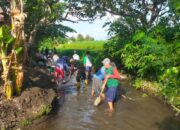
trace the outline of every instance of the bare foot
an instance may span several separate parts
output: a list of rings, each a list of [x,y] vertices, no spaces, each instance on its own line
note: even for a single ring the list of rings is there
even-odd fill
[[[91,95],[93,98],[94,94],[94,91],[91,91]]]
[[[114,112],[114,109],[108,109],[108,112],[112,112],[110,113]]]

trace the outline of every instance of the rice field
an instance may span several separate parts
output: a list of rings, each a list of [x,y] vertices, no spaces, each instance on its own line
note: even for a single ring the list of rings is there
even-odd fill
[[[101,60],[101,53],[103,49],[103,45],[107,42],[105,41],[82,41],[78,42],[70,43],[62,44],[57,47],[56,48],[60,55],[61,56],[67,56],[71,57],[72,55],[75,50],[80,57],[82,63],[83,58],[85,55],[87,50],[90,51],[90,55],[93,57],[94,65],[99,65]]]
[[[102,50],[103,48],[103,46],[106,41],[77,41],[79,42],[68,43],[59,45],[58,48],[60,50],[70,50],[68,49],[72,50],[70,49],[77,50]]]

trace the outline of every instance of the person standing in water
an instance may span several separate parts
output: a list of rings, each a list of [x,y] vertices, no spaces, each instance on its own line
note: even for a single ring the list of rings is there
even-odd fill
[[[93,75],[92,84],[91,96],[94,96],[94,93],[97,92],[99,94],[100,93],[104,78],[105,71],[105,67],[103,66]]]
[[[104,64],[105,70],[105,79],[107,79],[107,84],[106,82],[107,87],[105,93],[105,94],[100,95],[107,100],[109,108],[109,112],[110,111],[112,112],[114,109],[114,101],[116,97],[116,95],[118,88],[119,84],[118,77],[119,79],[119,74],[117,68],[114,66],[112,66],[109,58],[105,58],[102,62]]]
[[[90,79],[91,70],[92,66],[92,59],[90,55],[90,52],[88,51],[87,50],[86,55],[83,59],[83,63],[85,68],[85,73],[86,77],[85,82],[86,86],[88,83],[89,78]]]

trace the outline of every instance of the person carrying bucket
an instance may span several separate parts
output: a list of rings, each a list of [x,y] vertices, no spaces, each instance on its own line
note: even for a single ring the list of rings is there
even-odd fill
[[[119,80],[119,74],[117,68],[114,66],[112,66],[109,58],[105,58],[102,62],[104,64],[105,70],[105,80],[107,81],[106,84],[107,87],[105,93],[101,93],[101,97],[105,98],[107,100],[109,108],[109,112],[110,111],[112,112],[114,109],[114,104],[113,104],[116,97],[116,94],[118,89],[119,83],[118,78]],[[105,89],[103,88],[102,88],[103,90]]]
[[[89,78],[90,79],[91,70],[92,66],[92,59],[90,55],[90,52],[88,51],[87,50],[86,55],[83,59],[83,63],[85,68],[85,73],[86,77],[85,82],[86,86],[88,83]]]

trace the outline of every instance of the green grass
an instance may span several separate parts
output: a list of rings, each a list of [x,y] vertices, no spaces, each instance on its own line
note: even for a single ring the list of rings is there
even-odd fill
[[[106,41],[78,41],[78,42],[62,44],[57,47],[56,48],[60,55],[61,56],[67,56],[71,57],[73,54],[75,49],[77,53],[80,57],[82,63],[83,58],[85,55],[87,50],[90,51],[90,55],[92,56],[94,65],[97,66],[101,65],[101,56],[100,56],[103,49],[103,45],[104,45]]]
[[[58,48],[62,50],[64,50],[65,48],[65,50],[69,49],[80,50],[102,50],[103,48],[103,46],[106,41],[78,41],[76,42],[70,43],[62,44],[57,47]]]
[[[52,110],[52,106],[50,105],[44,106],[46,105],[42,105],[39,111],[38,112],[37,117],[43,116],[44,115],[48,115],[51,111]]]
[[[32,125],[32,121],[29,119],[23,119],[20,121],[20,125],[25,127],[26,126],[30,125],[31,123]]]

